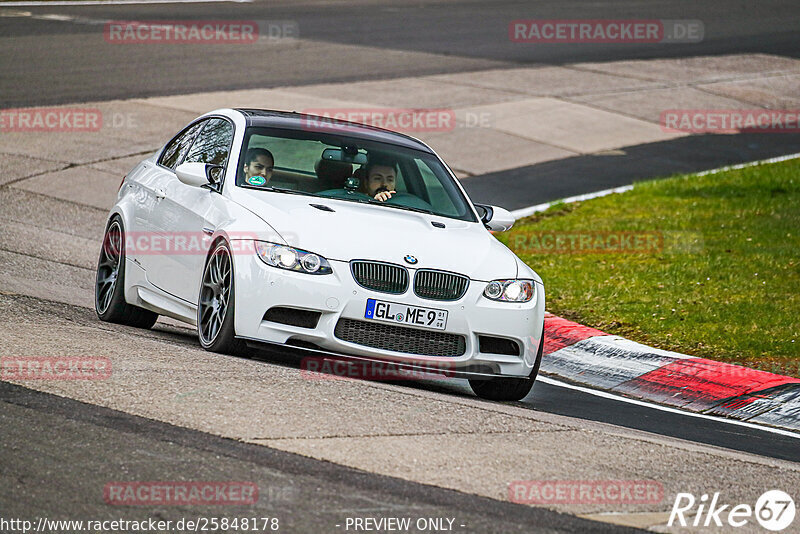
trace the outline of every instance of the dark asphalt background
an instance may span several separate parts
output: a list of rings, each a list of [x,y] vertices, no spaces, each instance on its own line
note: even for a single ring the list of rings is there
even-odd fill
[[[223,19],[297,22],[301,38],[321,43],[312,50],[283,43],[258,54],[237,45],[112,45],[102,39],[102,25],[0,16],[0,63],[4,73],[0,81],[0,107],[53,104],[160,95],[411,76],[499,67],[743,53],[767,53],[799,57],[800,4],[794,0],[710,0],[702,2],[551,0],[536,1],[435,0],[422,2],[345,0],[284,2],[224,3],[12,8],[38,14],[73,15],[95,20],[210,20]],[[508,41],[508,22],[528,18],[589,19],[698,19],[705,25],[705,40],[694,44],[519,44]],[[386,54],[398,51],[425,53],[406,61]],[[324,43],[371,47],[345,53]]]
[[[704,170],[791,154],[800,153],[800,134],[769,134],[758,133],[731,135],[694,135],[661,142],[625,147],[622,155],[583,155],[462,179],[462,183],[473,201],[501,206],[513,210],[578,195],[626,185],[639,181]]]

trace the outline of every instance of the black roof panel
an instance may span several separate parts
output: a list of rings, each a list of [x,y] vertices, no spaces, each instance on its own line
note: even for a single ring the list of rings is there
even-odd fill
[[[246,118],[248,126],[264,127],[297,130],[308,130],[310,121],[321,121],[313,125],[315,131],[326,132],[340,135],[345,134],[349,137],[393,144],[427,152],[431,152],[429,148],[419,141],[407,135],[376,127],[327,117],[290,112],[256,109],[238,109]],[[330,124],[330,128],[325,127]]]

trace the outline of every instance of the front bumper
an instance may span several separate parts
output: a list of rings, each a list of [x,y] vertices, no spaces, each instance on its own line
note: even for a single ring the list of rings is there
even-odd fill
[[[465,295],[457,301],[440,301],[423,299],[415,295],[411,287],[402,295],[382,293],[363,288],[353,280],[349,263],[331,260],[333,273],[328,275],[311,275],[286,271],[266,265],[253,254],[234,254],[235,290],[235,331],[237,336],[248,340],[281,344],[289,342],[314,345],[327,353],[347,355],[376,361],[388,361],[420,368],[447,369],[456,374],[527,377],[534,367],[543,330],[544,306],[544,288],[536,282],[536,296],[528,303],[512,303],[491,301],[481,295],[487,282],[471,281]],[[426,330],[422,332],[443,332],[464,337],[466,349],[460,356],[430,356],[385,350],[343,340],[333,334],[340,319],[371,321],[364,318],[367,298],[449,311],[446,330]],[[321,313],[315,328],[293,326],[264,320],[265,313],[272,307],[288,307]],[[479,335],[514,340],[521,350],[517,355],[480,352]],[[413,281],[414,269],[408,269]]]

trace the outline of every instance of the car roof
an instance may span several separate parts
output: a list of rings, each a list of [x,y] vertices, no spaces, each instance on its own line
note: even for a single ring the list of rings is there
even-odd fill
[[[312,123],[314,131],[325,132],[333,134],[344,135],[348,137],[392,144],[423,151],[433,153],[431,149],[422,142],[410,136],[389,130],[367,125],[332,118],[293,112],[257,109],[243,109],[238,108],[234,110],[244,114],[247,126],[249,126],[296,130],[309,130]]]

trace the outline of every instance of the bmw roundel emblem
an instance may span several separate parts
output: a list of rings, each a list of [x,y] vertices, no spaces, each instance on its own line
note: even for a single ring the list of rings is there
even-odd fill
[[[418,263],[418,260],[415,256],[411,255],[406,255],[404,258],[404,260],[408,263],[413,265],[414,264]]]

